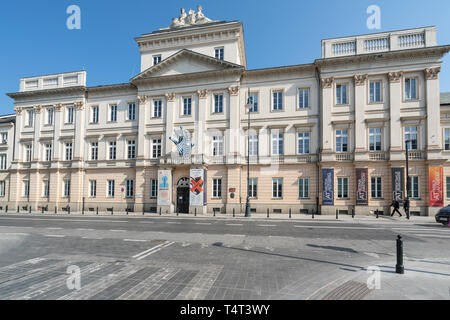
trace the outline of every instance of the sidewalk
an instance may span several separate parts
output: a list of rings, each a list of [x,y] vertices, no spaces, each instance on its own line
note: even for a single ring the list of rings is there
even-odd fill
[[[261,220],[282,221],[286,220],[299,221],[312,221],[331,222],[372,223],[376,222],[381,223],[405,223],[409,224],[422,223],[436,223],[434,216],[430,217],[422,216],[412,216],[408,221],[405,216],[401,217],[379,216],[379,218],[373,215],[356,215],[354,218],[350,215],[339,215],[337,220],[335,215],[313,215],[315,216],[302,214],[292,214],[290,217],[289,214],[270,214],[268,218],[266,214],[258,214],[252,213],[250,217],[244,217],[244,213],[236,214],[233,218],[233,214],[224,214],[220,213],[214,214],[210,213],[206,214],[165,214],[153,213],[131,212],[127,213],[114,211],[114,213],[108,212],[93,212],[85,211],[83,215],[82,212],[64,212],[60,211],[56,214],[53,212],[45,212],[45,213],[33,211],[32,213],[22,211],[18,213],[15,211],[9,211],[8,213],[0,212],[0,216],[16,215],[25,216],[66,216],[105,217],[126,217],[135,218],[140,217],[185,218],[196,218],[215,219],[220,220],[224,219]]]

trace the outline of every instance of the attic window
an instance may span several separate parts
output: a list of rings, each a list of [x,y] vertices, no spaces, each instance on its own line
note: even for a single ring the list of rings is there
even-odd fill
[[[215,58],[220,60],[224,60],[224,48],[222,47],[218,48],[215,48]]]
[[[161,62],[161,55],[157,55],[153,56],[153,65],[156,65]]]

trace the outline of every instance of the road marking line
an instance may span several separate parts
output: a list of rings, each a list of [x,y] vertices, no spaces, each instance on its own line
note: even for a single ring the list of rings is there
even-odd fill
[[[27,233],[3,233],[3,235],[30,235]]]
[[[133,242],[145,242],[148,240],[136,239],[124,239],[124,241]]]
[[[50,237],[61,238],[65,237],[65,235],[45,235],[46,237]]]
[[[166,222],[169,224],[180,224],[182,223],[176,222]]]
[[[437,235],[423,234],[412,234],[415,236],[425,237],[438,238],[450,238],[450,236]]]
[[[407,231],[414,232],[420,231],[421,232],[439,232],[450,233],[448,230],[442,229],[417,229],[399,228],[393,228],[393,230]]]
[[[370,252],[363,252],[364,254],[375,258],[380,258],[378,254]]]
[[[339,278],[334,280],[335,281],[332,281],[320,288],[315,291],[309,296],[304,300],[309,300],[319,292],[327,287],[331,285],[339,280],[343,279],[344,278],[348,276],[343,276]]]
[[[228,226],[243,226],[243,224],[225,224]]]
[[[175,243],[176,242],[170,242],[163,245],[163,246],[155,250],[148,252],[148,253],[137,258],[137,260],[141,260],[148,256],[157,252]]]
[[[94,229],[79,228],[77,228],[77,230],[84,231],[94,231]]]
[[[52,230],[60,230],[63,228],[55,227],[50,227],[45,229]]]
[[[264,227],[275,227],[278,225],[259,225],[257,226]]]
[[[294,227],[299,228],[309,228],[328,229],[353,229],[372,230],[385,230],[385,228],[378,228],[360,227],[345,227],[323,226],[306,226],[294,225]]]
[[[160,244],[149,249],[139,253],[131,257],[136,258],[147,253],[160,247],[167,243],[167,241],[163,242],[165,243]]]
[[[211,225],[211,223],[195,223],[198,225]]]
[[[108,231],[115,232],[128,232],[125,230],[112,230],[114,229]]]
[[[89,237],[82,237],[82,239],[93,240],[102,240],[103,238]]]
[[[66,220],[78,222],[103,222],[122,223],[128,223],[128,221],[106,220],[88,219],[71,219],[66,217],[56,218],[49,218],[51,219],[45,218],[38,218],[34,219],[26,218],[20,218],[4,217],[0,217],[0,221],[1,219],[8,220],[26,220],[45,221],[64,221]]]

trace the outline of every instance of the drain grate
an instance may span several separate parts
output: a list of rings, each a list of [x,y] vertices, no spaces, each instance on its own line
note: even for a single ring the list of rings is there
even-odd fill
[[[354,281],[347,281],[327,294],[322,300],[360,300],[364,298],[370,291],[366,284]]]

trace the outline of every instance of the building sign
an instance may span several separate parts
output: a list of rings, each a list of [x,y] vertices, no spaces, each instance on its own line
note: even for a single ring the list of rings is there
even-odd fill
[[[398,198],[398,200],[403,200],[404,198],[404,185],[405,187],[404,178],[404,168],[391,168],[392,178],[392,193],[393,199]]]
[[[160,206],[169,206],[170,204],[170,199],[171,185],[172,175],[170,170],[158,170],[158,192],[157,205]]]
[[[429,193],[430,191],[429,198],[429,203],[430,207],[444,207],[443,190],[443,167],[439,167],[433,166],[435,167],[429,167]]]
[[[368,169],[366,168],[356,168],[356,205],[363,206],[367,206],[368,204]]]
[[[323,181],[323,202],[322,200],[323,205],[330,205],[330,206],[334,205],[334,169],[323,169],[322,175]]]
[[[206,185],[205,180],[205,169],[190,169],[190,206],[202,206],[206,204],[206,194],[205,189]]]

